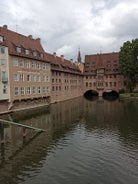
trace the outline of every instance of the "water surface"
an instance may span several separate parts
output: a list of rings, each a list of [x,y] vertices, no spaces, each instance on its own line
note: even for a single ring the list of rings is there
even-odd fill
[[[138,100],[129,99],[123,100],[108,101],[101,98],[89,101],[83,98],[78,98],[72,100],[54,104],[50,106],[23,112],[14,113],[7,116],[6,115],[1,117],[2,118],[29,125],[41,128],[46,129],[47,133],[38,133],[33,130],[23,129],[23,128],[7,124],[1,124],[0,127],[1,142],[0,149],[0,184],[78,184],[92,184],[131,184],[129,183],[138,184]]]

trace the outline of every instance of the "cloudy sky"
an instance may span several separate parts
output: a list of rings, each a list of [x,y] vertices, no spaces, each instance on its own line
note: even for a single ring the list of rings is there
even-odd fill
[[[59,57],[62,53],[68,60],[72,58],[76,60],[78,50],[79,46],[80,48],[83,60],[85,54],[93,54],[101,52],[103,53],[108,52],[119,51],[120,47],[123,43],[125,41],[138,37],[138,0],[36,0],[5,0],[0,2],[0,26],[7,25],[9,29],[13,30],[25,35],[33,35],[34,38],[41,37],[41,42],[46,52],[50,52],[51,53],[56,52]]]

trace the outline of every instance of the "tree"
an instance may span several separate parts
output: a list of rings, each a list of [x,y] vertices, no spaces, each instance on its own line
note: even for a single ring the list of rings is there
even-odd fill
[[[123,46],[120,49],[119,57],[120,67],[121,72],[124,76],[125,77],[127,78],[127,87],[131,93],[133,91],[135,87],[137,82],[138,82],[138,38],[135,39],[134,38],[131,42],[129,41],[124,42]]]

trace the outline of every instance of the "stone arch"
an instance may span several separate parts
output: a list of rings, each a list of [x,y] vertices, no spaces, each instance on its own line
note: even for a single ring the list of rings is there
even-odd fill
[[[111,90],[113,89],[104,91],[102,95],[104,99],[111,100],[117,99],[119,97],[119,93],[115,90]]]
[[[84,97],[89,100],[93,100],[97,98],[99,95],[99,93],[95,90],[88,90],[84,93]]]

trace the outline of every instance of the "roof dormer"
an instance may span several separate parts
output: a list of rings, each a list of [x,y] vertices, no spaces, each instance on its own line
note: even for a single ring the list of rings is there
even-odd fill
[[[21,53],[21,47],[18,47],[17,45],[16,50],[18,53]]]
[[[4,37],[0,35],[0,43],[4,41]]]

